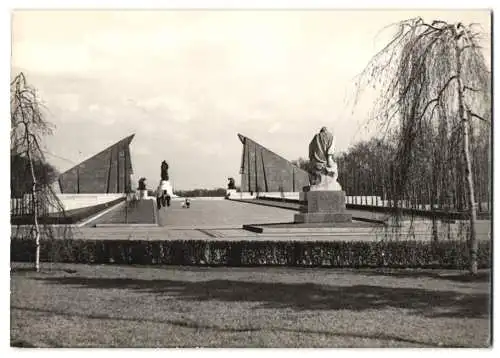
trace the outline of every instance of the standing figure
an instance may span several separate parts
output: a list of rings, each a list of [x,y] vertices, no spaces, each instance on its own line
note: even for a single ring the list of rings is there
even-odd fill
[[[229,190],[233,190],[236,189],[235,182],[234,178],[231,177],[227,179],[229,180],[228,184],[228,188]]]
[[[168,171],[169,167],[167,162],[164,159],[161,164],[161,180],[163,180],[168,181],[169,179]]]

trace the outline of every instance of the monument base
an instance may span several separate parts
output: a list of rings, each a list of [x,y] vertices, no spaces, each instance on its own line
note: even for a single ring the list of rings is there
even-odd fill
[[[345,192],[341,190],[326,190],[322,191],[316,190],[317,191],[312,191],[300,193],[300,200],[303,204],[301,208],[301,213],[295,215],[294,220],[295,223],[343,223],[352,221],[352,215],[345,212]]]
[[[303,193],[300,193],[299,198],[305,205],[304,206],[309,213],[320,212],[329,212],[341,213],[345,212],[345,191],[333,191],[329,190],[327,191],[311,191]]]
[[[227,189],[226,191],[225,198],[229,198],[236,197],[237,190],[235,189]]]
[[[314,213],[305,213],[295,214],[294,218],[294,222],[297,223],[344,223],[352,221],[352,214],[342,213],[335,213],[319,212]]]
[[[310,185],[310,191],[342,191],[342,187],[340,185],[337,180],[337,176],[335,175],[323,175],[322,173],[320,183],[314,185]]]

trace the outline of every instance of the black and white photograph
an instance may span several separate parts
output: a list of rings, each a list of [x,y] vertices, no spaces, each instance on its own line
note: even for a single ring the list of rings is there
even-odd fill
[[[21,351],[38,348],[478,348],[493,348],[493,84],[492,80],[493,10],[486,8],[355,8],[294,8],[40,9],[10,8],[10,137],[4,140],[10,143],[10,314],[10,350]]]

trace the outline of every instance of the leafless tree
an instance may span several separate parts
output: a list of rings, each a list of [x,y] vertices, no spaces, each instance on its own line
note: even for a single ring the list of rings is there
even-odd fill
[[[19,73],[11,83],[11,96],[10,100],[11,110],[11,154],[26,158],[26,162],[29,167],[32,185],[30,195],[30,210],[33,220],[26,230],[17,230],[16,236],[26,235],[34,239],[36,244],[35,263],[36,272],[40,270],[40,243],[41,233],[45,236],[52,236],[52,228],[48,225],[39,225],[39,217],[49,213],[49,208],[53,207],[64,214],[63,206],[49,183],[39,182],[35,173],[35,167],[37,163],[46,163],[41,144],[43,137],[52,133],[53,127],[44,117],[41,104],[35,89],[28,85],[24,73]]]
[[[467,194],[467,207],[470,224],[469,240],[470,248],[470,270],[473,274],[477,273],[477,241],[475,233],[476,215],[476,205],[470,144],[471,128],[477,125],[477,121],[488,122],[490,114],[491,73],[485,62],[480,43],[482,34],[477,24],[465,25],[461,23],[452,24],[442,21],[425,22],[420,18],[403,21],[396,24],[397,32],[386,46],[372,58],[368,65],[360,75],[357,82],[357,101],[367,88],[375,90],[378,94],[370,118],[376,121],[386,130],[395,129],[398,134],[397,151],[395,161],[397,168],[396,188],[401,197],[407,188],[412,166],[417,159],[415,153],[420,143],[431,148],[437,143],[432,143],[433,138],[441,138],[443,146],[439,147],[440,151],[449,151],[445,157],[454,157],[463,164],[464,175],[456,178],[460,187],[464,188],[463,192]],[[445,163],[435,172],[441,174],[449,169],[450,163]],[[436,182],[444,178],[435,178]]]

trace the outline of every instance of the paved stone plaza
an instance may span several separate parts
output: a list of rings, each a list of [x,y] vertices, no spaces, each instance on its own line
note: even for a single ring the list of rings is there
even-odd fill
[[[227,200],[210,200],[196,199],[191,201],[191,207],[187,209],[181,207],[182,201],[173,201],[171,207],[163,208],[159,211],[159,225],[166,227],[180,227],[184,226],[191,227],[222,227],[241,228],[243,224],[257,223],[293,222],[293,211],[274,207],[254,205]]]
[[[157,210],[151,210],[156,203],[152,200],[145,200],[138,208],[145,208],[144,212],[147,217],[154,211],[156,224],[148,224],[150,217],[142,224],[137,221],[139,215],[133,211],[128,214],[134,218],[134,222],[127,224],[121,224],[116,221],[116,212],[123,212],[123,208],[119,206],[87,225],[80,227],[74,227],[74,239],[131,240],[177,240],[181,239],[208,240],[240,240],[305,241],[313,239],[323,241],[338,240],[361,241],[382,239],[383,235],[383,226],[379,224],[371,224],[360,221],[354,221],[350,227],[322,228],[305,228],[293,227],[268,230],[261,233],[254,232],[243,229],[243,225],[256,224],[293,223],[293,215],[298,211],[265,205],[258,205],[229,200],[199,198],[192,200],[192,206],[188,209],[182,207],[182,200],[173,200],[171,206]],[[477,234],[480,239],[487,239],[490,231],[490,221],[478,221]],[[430,235],[418,232],[429,223],[417,221],[415,225],[418,240],[431,240]],[[383,216],[379,213],[352,211],[354,217],[361,216],[368,218],[379,219]]]
[[[375,228],[371,227],[347,228],[337,228],[334,234],[317,229],[288,231],[280,233],[260,234],[242,229],[245,224],[292,223],[295,210],[259,205],[254,205],[238,201],[199,198],[193,200],[190,209],[182,208],[182,200],[174,200],[170,207],[160,209],[156,212],[158,225],[139,224],[135,223],[127,224],[117,224],[115,220],[116,216],[113,211],[92,223],[85,227],[77,228],[75,232],[75,238],[104,239],[114,240],[119,239],[174,240],[182,239],[235,240],[247,239],[252,240],[307,240],[313,237],[323,240],[334,239],[365,240],[373,239]],[[131,212],[131,216],[137,219],[137,213]],[[119,207],[115,211],[124,212]],[[144,202],[150,202],[154,206],[154,200]],[[149,210],[144,211],[149,214]]]

